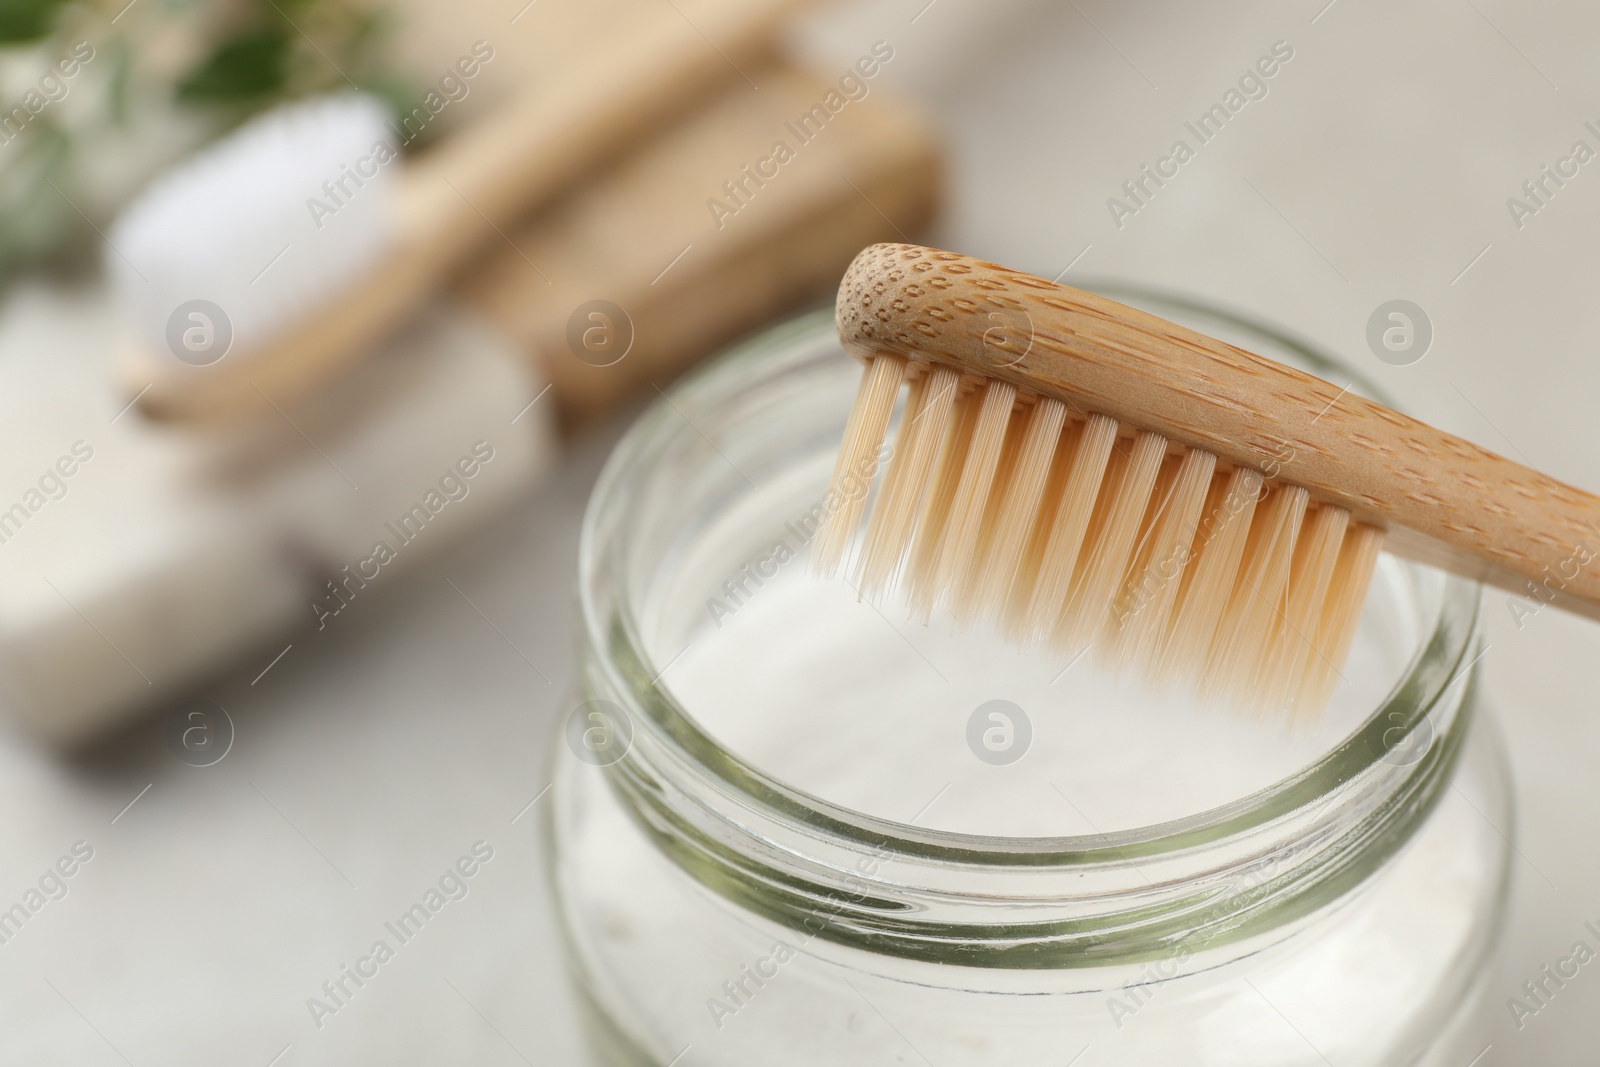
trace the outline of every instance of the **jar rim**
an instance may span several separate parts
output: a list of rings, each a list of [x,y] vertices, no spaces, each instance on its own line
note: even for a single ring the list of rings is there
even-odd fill
[[[1405,842],[1442,793],[1470,722],[1480,629],[1480,587],[1470,580],[1443,574],[1436,618],[1422,621],[1423,634],[1400,679],[1357,728],[1306,766],[1245,796],[1180,818],[1106,833],[1049,837],[991,836],[932,829],[860,812],[791,786],[713,739],[660,681],[665,664],[655,663],[630,604],[610,598],[606,583],[615,547],[605,541],[618,527],[604,518],[628,504],[627,486],[660,450],[661,434],[698,432],[684,427],[683,405],[699,406],[741,386],[753,361],[797,359],[832,325],[831,309],[820,309],[788,320],[737,346],[675,386],[646,412],[617,445],[594,490],[580,537],[579,604],[599,688],[625,701],[625,711],[636,720],[633,747],[614,768],[617,784],[666,818],[654,780],[664,773],[685,790],[704,788],[745,812],[856,854],[905,857],[947,867],[1064,872],[1143,864],[1148,868],[1171,864],[1178,879],[1194,876],[1192,857],[1219,844],[1260,837],[1264,827],[1293,825],[1287,847],[1273,830],[1276,851],[1317,837],[1320,813],[1335,801],[1353,800],[1372,820],[1359,832],[1362,839],[1389,841],[1384,857]],[[1090,283],[1085,287],[1131,304],[1178,311],[1287,349],[1320,374],[1335,370],[1355,390],[1382,399],[1381,391],[1352,369],[1285,331],[1205,302],[1113,282]],[[1415,747],[1423,731],[1431,731],[1425,751],[1414,761],[1393,760],[1389,754]],[[1203,873],[1215,873],[1217,856],[1209,855]]]

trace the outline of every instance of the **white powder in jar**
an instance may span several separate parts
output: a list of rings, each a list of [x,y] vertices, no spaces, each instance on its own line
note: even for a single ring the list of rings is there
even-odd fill
[[[798,559],[750,594],[736,610],[697,630],[663,680],[694,719],[727,749],[774,777],[832,803],[871,815],[947,831],[1000,836],[1056,836],[1111,832],[1189,816],[1249,795],[1305,767],[1362,723],[1407,665],[1402,658],[1417,638],[1397,640],[1396,628],[1415,621],[1395,609],[1400,584],[1379,580],[1331,707],[1322,715],[1247,714],[1228,708],[1199,706],[1188,691],[1152,689],[1137,678],[1113,678],[1088,655],[1078,661],[1049,649],[1021,651],[985,624],[958,631],[944,618],[927,627],[909,621],[898,603],[878,608],[858,601],[848,583],[813,580]],[[1017,706],[1028,724],[1013,723],[1006,763],[985,762],[969,742],[969,721],[981,705],[999,699]],[[662,663],[680,650],[663,650]]]

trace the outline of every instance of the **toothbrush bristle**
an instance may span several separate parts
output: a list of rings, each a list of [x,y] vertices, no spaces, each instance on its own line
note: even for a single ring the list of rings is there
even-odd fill
[[[848,568],[860,596],[878,603],[899,592],[922,621],[944,607],[960,622],[997,625],[1022,644],[1051,643],[1067,656],[1093,648],[1109,666],[1195,687],[1207,697],[1262,709],[1290,707],[1315,712],[1326,704],[1352,641],[1384,533],[1296,487],[1143,429],[999,382],[890,354],[871,357],[835,470],[831,510],[812,561],[824,576]],[[889,445],[895,395],[903,382],[910,388]],[[880,465],[888,469],[869,508],[868,485]]]
[[[112,289],[141,345],[148,352],[166,352],[173,344],[173,323],[190,326],[189,310],[202,302],[209,305],[194,322],[228,337],[221,352],[252,350],[281,336],[310,311],[325,305],[391,251],[396,233],[397,145],[387,107],[370,95],[351,92],[296,101],[261,114],[164,174],[128,205],[109,231],[105,262]]]

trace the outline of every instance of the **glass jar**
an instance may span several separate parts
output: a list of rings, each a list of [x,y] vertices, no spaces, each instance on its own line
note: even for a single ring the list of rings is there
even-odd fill
[[[1465,1065],[1489,1043],[1480,1002],[1505,913],[1511,794],[1498,737],[1477,696],[1478,586],[1383,556],[1336,706],[1318,721],[1266,722],[1143,692],[1084,665],[1018,652],[978,632],[919,627],[806,574],[805,552],[861,371],[838,347],[828,312],[783,324],[719,360],[659,400],[617,448],[591,499],[580,550],[581,688],[555,751],[545,842],[572,971],[601,1063],[636,1065],[1263,1065]],[[1291,339],[1227,314],[1177,301],[1111,290],[1108,294],[1342,383],[1354,376]]]

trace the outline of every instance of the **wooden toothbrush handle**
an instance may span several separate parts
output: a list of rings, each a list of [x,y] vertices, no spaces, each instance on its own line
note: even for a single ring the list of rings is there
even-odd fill
[[[379,265],[257,351],[232,353],[213,365],[193,368],[162,352],[127,351],[119,355],[118,375],[145,415],[162,420],[229,422],[251,413],[272,414],[262,396],[283,400],[309,389],[368,352],[408,318],[480,248],[503,242],[506,228],[720,84],[744,78],[739,65],[768,52],[782,19],[808,0],[700,0],[690,8],[696,23],[714,29],[717,45],[706,46],[674,5],[663,5],[627,24],[627,32],[579,55],[559,76],[539,81],[493,115],[454,135],[407,166],[398,190],[396,245]],[[560,264],[540,264],[537,269],[560,271]]]
[[[885,86],[848,105],[820,139],[801,147],[804,156],[756,191],[732,218],[714,219],[706,207],[707,193],[771,149],[773,132],[828,93],[837,78],[769,62],[745,67],[762,91],[753,93],[741,82],[675,123],[517,229],[507,231],[515,247],[504,246],[464,275],[456,290],[465,303],[536,359],[569,428],[609,413],[639,394],[648,395],[718,347],[804,302],[825,300],[862,244],[920,230],[935,210],[941,195],[941,155],[937,137],[920,110],[895,98]],[[599,297],[623,312],[629,345],[623,359],[581,360],[568,330],[575,313]],[[563,264],[547,284],[526,262]]]
[[[836,309],[841,342],[856,356],[895,353],[946,364],[1097,411],[1308,489],[1315,497],[1345,507],[1358,519],[1390,530],[1385,546],[1394,552],[1600,619],[1600,498],[1312,376],[1112,300],[960,254],[901,244],[883,244],[860,252],[841,283]]]

